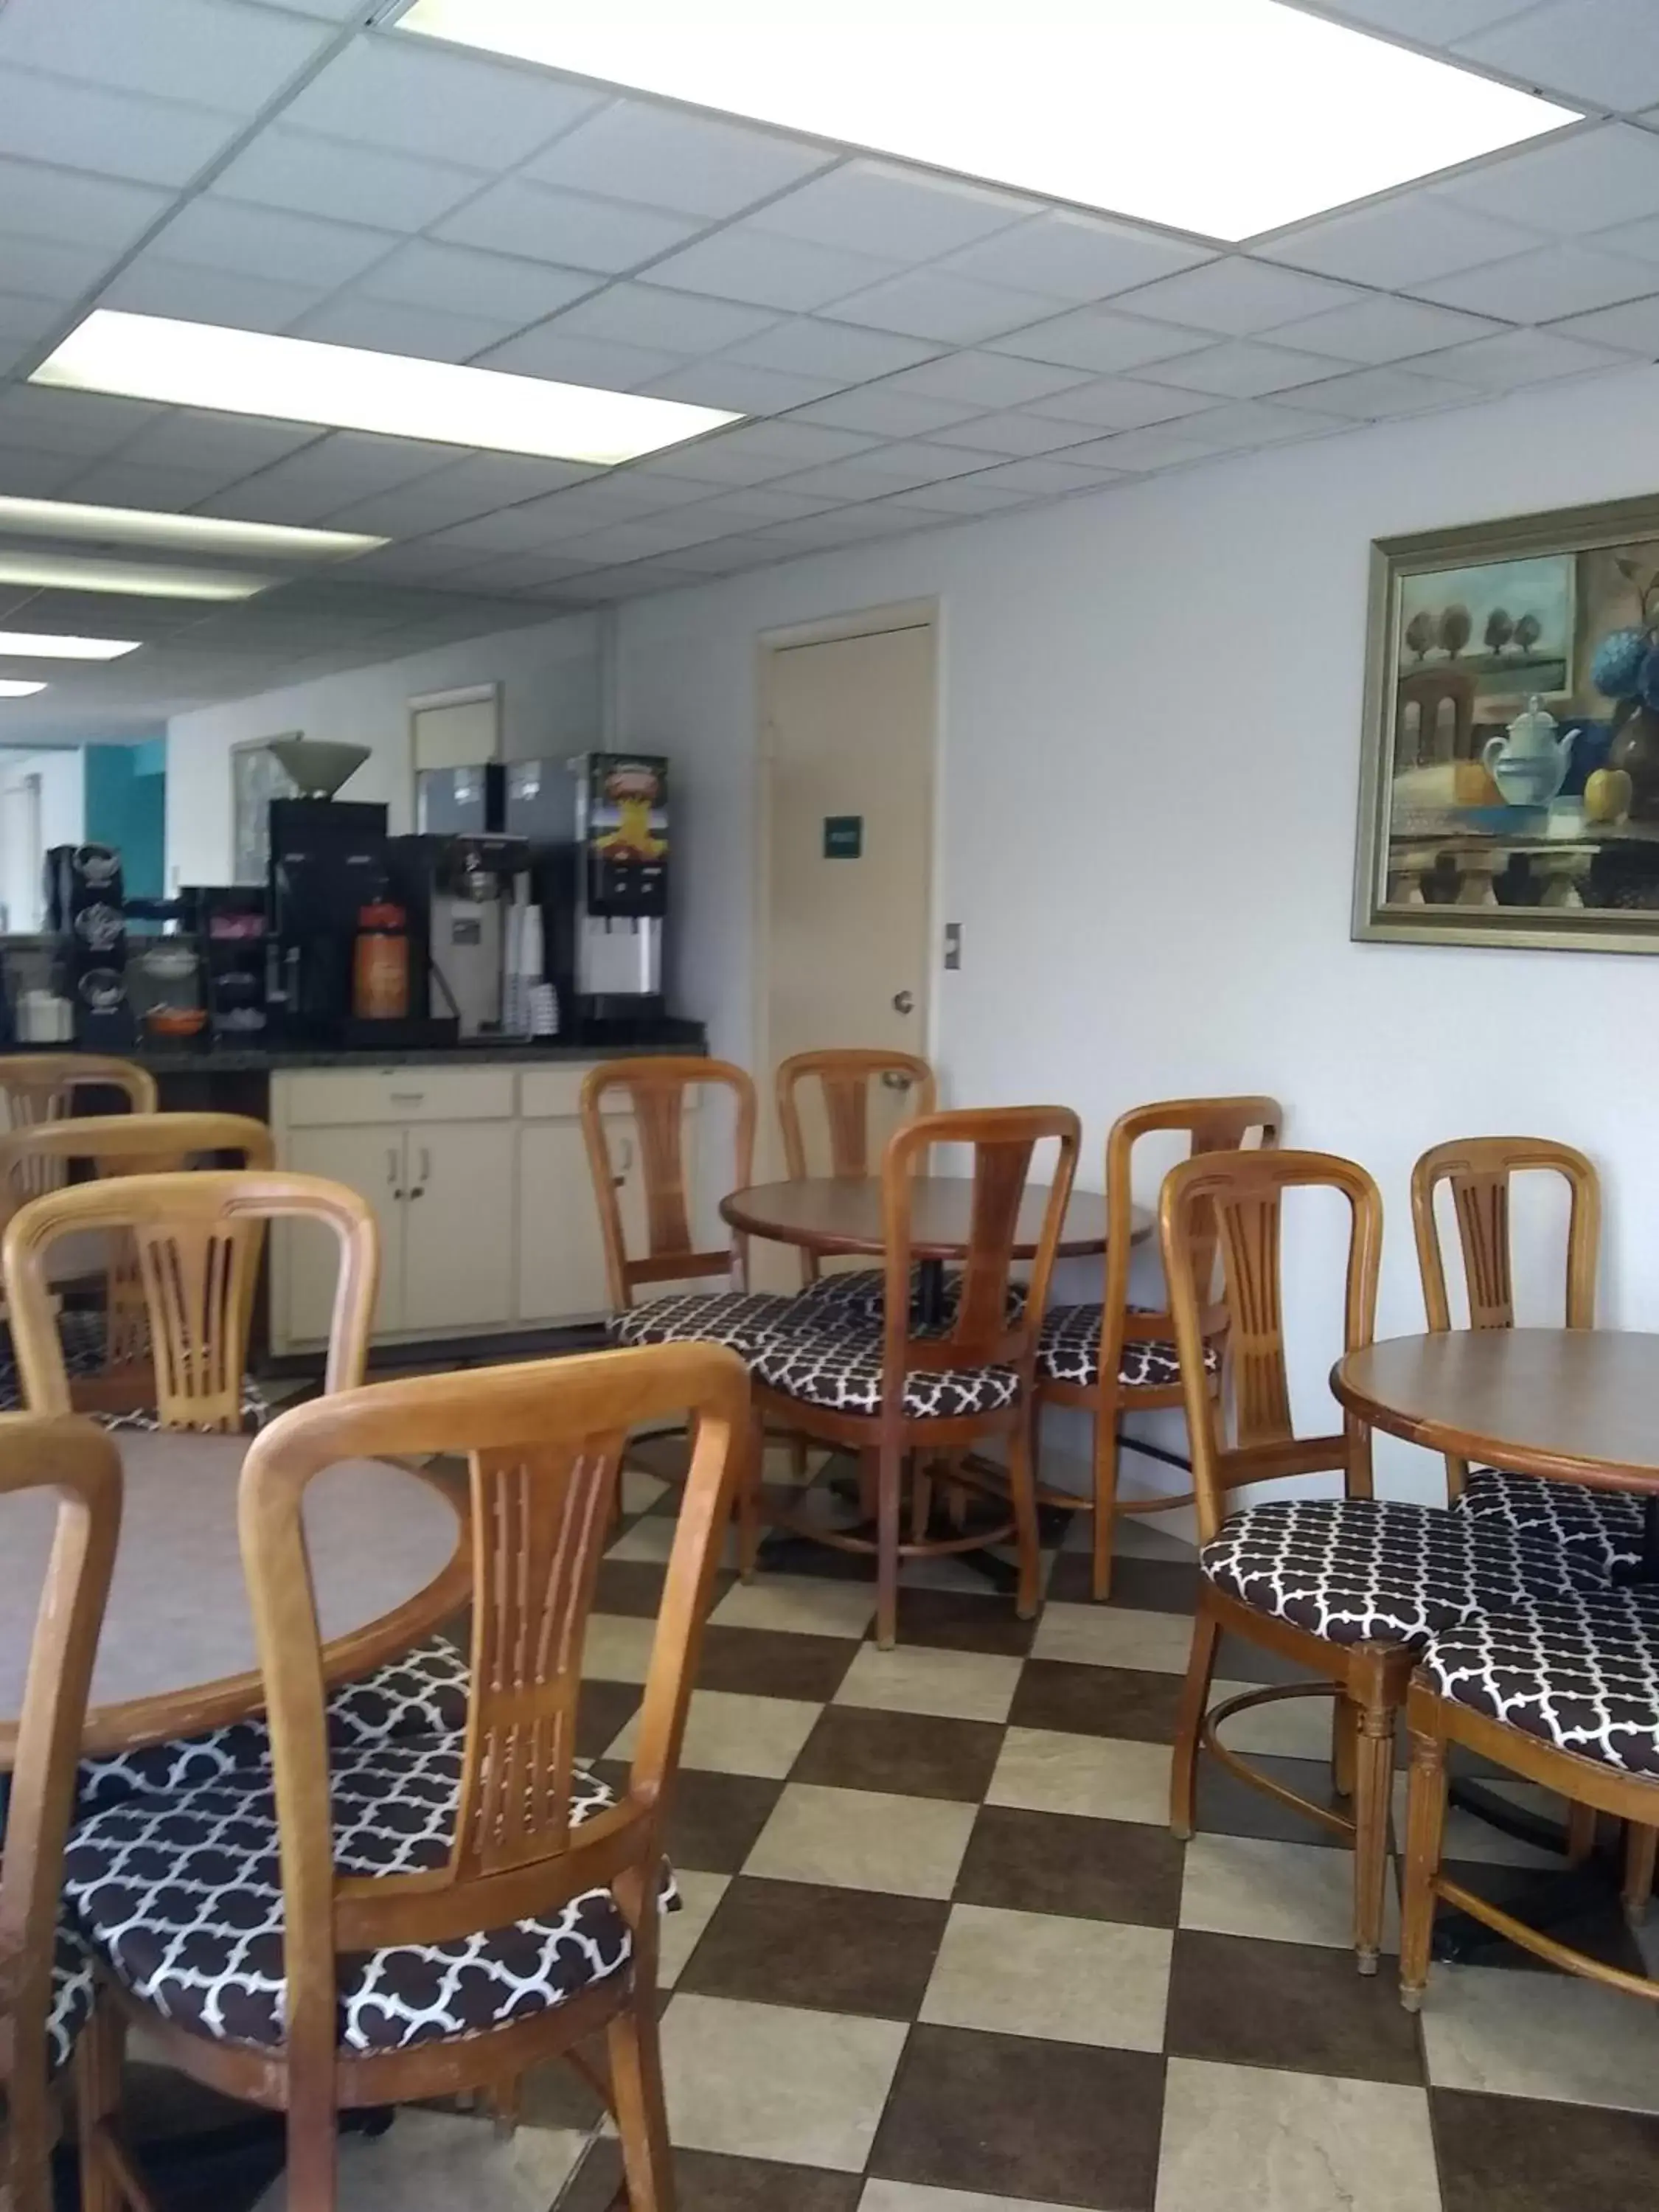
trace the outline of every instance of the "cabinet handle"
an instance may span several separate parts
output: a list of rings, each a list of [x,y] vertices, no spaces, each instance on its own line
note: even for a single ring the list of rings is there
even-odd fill
[[[430,1153],[422,1146],[420,1156],[420,1162],[416,1183],[405,1194],[412,1200],[424,1196],[426,1186],[430,1177]]]
[[[394,1199],[401,1200],[405,1194],[398,1187],[398,1182],[400,1147],[389,1147],[387,1152],[388,1185]]]
[[[390,1103],[404,1104],[419,1104],[424,1102],[424,1092],[405,1091],[392,1091],[388,1094]]]

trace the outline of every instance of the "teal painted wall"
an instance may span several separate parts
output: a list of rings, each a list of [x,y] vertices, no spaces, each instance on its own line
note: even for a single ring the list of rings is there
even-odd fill
[[[113,845],[122,853],[125,890],[129,896],[159,897],[164,895],[166,739],[157,738],[137,744],[90,745],[85,748],[85,835],[88,842]]]

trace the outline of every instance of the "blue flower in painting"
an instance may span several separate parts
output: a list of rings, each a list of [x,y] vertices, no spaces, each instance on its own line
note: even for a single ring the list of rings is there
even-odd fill
[[[1649,635],[1644,629],[1632,628],[1616,630],[1602,640],[1593,656],[1590,671],[1591,682],[1599,692],[1613,699],[1626,699],[1637,696],[1652,657]]]
[[[1643,662],[1638,682],[1638,694],[1643,704],[1651,709],[1659,712],[1659,647],[1648,651]]]

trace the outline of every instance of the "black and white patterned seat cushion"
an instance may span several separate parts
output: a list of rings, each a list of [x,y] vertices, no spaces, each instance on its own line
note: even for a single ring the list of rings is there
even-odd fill
[[[606,1327],[611,1340],[621,1346],[691,1341],[711,1341],[727,1346],[746,1358],[761,1346],[802,1322],[799,1299],[780,1294],[731,1292],[672,1294],[647,1300],[639,1306],[611,1316]]]
[[[1510,1611],[1484,1614],[1431,1639],[1420,1666],[1440,1696],[1571,1753],[1636,1775],[1659,1778],[1659,1587],[1637,1585],[1532,1601]]]
[[[1545,1538],[1597,1566],[1605,1573],[1638,1564],[1642,1556],[1644,1512],[1641,1498],[1482,1467],[1471,1469],[1456,1509],[1487,1523],[1498,1523],[1522,1534]]]
[[[877,1328],[849,1324],[810,1331],[799,1328],[759,1348],[749,1363],[756,1380],[797,1401],[854,1415],[873,1416],[880,1412],[882,1395],[882,1338]],[[996,1411],[1012,1404],[1019,1388],[1018,1373],[1006,1366],[989,1366],[977,1369],[913,1371],[905,1376],[902,1412],[908,1419],[951,1419]]]
[[[885,1273],[880,1267],[842,1272],[819,1277],[799,1294],[816,1318],[834,1316],[835,1321],[880,1326],[884,1317]],[[960,1272],[949,1272],[945,1276],[944,1312],[947,1322],[954,1319],[960,1308],[963,1279]],[[1027,1285],[1018,1283],[1009,1284],[1006,1308],[1009,1319],[1015,1322],[1024,1316],[1028,1298]],[[913,1315],[920,1306],[922,1276],[919,1263],[911,1267],[910,1301]]]
[[[100,1311],[63,1311],[58,1320],[66,1373],[70,1379],[98,1374],[104,1365],[106,1339],[105,1317]],[[23,1405],[23,1394],[9,1323],[0,1322],[0,1411],[15,1411]]]
[[[284,2039],[283,1912],[276,1807],[270,1779],[241,1777],[185,1793],[133,1798],[94,1814],[74,1831],[65,1855],[64,1897],[75,1923],[118,1981],[167,2019],[213,2039],[270,2048]],[[629,1965],[632,1940],[611,1891],[586,1891],[548,1916],[441,1944],[408,1944],[339,1959],[339,2041],[348,2051],[386,2051],[474,2034],[553,2009]],[[447,1864],[463,1766],[463,1744],[447,1736],[350,1753],[331,1763],[336,1867],[343,1873],[380,1877]],[[573,1820],[580,1824],[616,1801],[603,1782],[580,1771],[574,1778]],[[665,1882],[664,1906],[678,1901]]]
[[[55,1935],[51,1989],[46,2026],[48,2074],[55,2076],[68,2064],[76,2043],[91,2015],[94,1999],[94,1966],[90,1952],[75,1931],[60,1925]]]
[[[131,1431],[158,1432],[167,1426],[155,1407],[140,1407],[116,1413],[93,1413],[89,1417],[100,1426],[112,1432]],[[243,1433],[253,1433],[264,1427],[274,1416],[274,1408],[260,1385],[251,1377],[243,1377],[240,1398]]]
[[[1531,1597],[1571,1594],[1576,1589],[1606,1587],[1592,1566],[1571,1560],[1549,1543],[1443,1509],[1372,1499],[1277,1500],[1243,1510],[1229,1520],[1200,1554],[1201,1570],[1217,1587],[1261,1614],[1279,1619],[1338,1644],[1375,1640],[1407,1644],[1455,1627],[1481,1613],[1505,1610]]]
[[[1044,1315],[1037,1347],[1037,1373],[1041,1378],[1060,1383],[1090,1387],[1099,1384],[1103,1312],[1102,1304],[1087,1303],[1050,1308]],[[1170,1388],[1180,1382],[1179,1358],[1172,1341],[1130,1340],[1122,1346],[1118,1377],[1121,1387],[1146,1389]],[[1214,1374],[1219,1364],[1218,1346],[1206,1343],[1206,1370]]]
[[[461,1732],[466,1724],[471,1670],[465,1655],[445,1638],[435,1635],[406,1654],[331,1692],[327,1706],[329,1741],[337,1753]],[[78,1776],[78,1808],[82,1816],[137,1795],[193,1790],[242,1773],[270,1775],[270,1739],[265,1721],[258,1719],[230,1723],[192,1737],[82,1761]]]

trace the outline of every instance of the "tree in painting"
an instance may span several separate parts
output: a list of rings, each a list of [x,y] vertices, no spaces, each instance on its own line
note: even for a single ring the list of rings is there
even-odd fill
[[[1414,615],[1407,625],[1404,632],[1405,642],[1420,664],[1435,641],[1436,624],[1434,617],[1424,610]]]
[[[1523,653],[1528,653],[1541,635],[1541,625],[1536,615],[1528,613],[1521,617],[1515,624],[1514,632],[1515,641]]]
[[[1455,659],[1467,647],[1472,633],[1472,621],[1468,607],[1455,602],[1444,609],[1438,618],[1438,641],[1450,659]]]
[[[1488,649],[1495,655],[1500,653],[1516,631],[1516,626],[1504,608],[1494,608],[1489,617],[1484,633],[1484,641]]]

